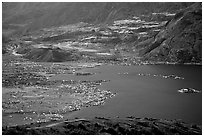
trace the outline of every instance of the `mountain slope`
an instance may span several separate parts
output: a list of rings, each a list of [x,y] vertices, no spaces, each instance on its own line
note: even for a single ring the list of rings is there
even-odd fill
[[[164,28],[153,38],[147,40],[136,45],[136,47],[143,47],[140,51],[140,55],[144,57],[144,58],[148,60],[161,61],[166,61],[183,63],[196,62],[201,62],[202,58],[202,8],[201,3],[196,3],[191,6],[183,10],[176,14],[174,18],[167,23],[165,28]]]
[[[60,3],[32,3],[26,2],[28,3],[3,3],[2,18],[3,29],[16,29],[20,30],[24,32],[30,31],[46,27],[57,26],[67,24],[71,24],[80,22],[97,23],[106,23],[111,22],[115,20],[122,19],[141,14],[145,14],[151,12],[168,11],[172,11],[178,10],[192,4],[193,3],[142,3],[134,2],[136,3],[114,2],[103,2],[101,3],[95,2],[90,3],[88,2],[82,3],[84,2],[76,3],[72,2]]]

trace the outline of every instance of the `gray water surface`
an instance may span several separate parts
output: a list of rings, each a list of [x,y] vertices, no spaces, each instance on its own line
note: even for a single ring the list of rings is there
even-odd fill
[[[80,80],[110,80],[110,82],[103,83],[99,88],[110,90],[117,95],[111,99],[107,100],[105,104],[101,106],[96,106],[85,108],[79,111],[74,112],[69,116],[70,118],[79,117],[89,118],[97,116],[110,117],[117,117],[115,116],[124,117],[130,116],[141,117],[150,117],[168,119],[180,119],[185,122],[191,123],[202,124],[202,93],[194,93],[190,94],[182,93],[177,92],[178,89],[185,88],[193,88],[202,91],[202,66],[182,65],[153,65],[131,66],[104,65],[96,68],[90,68],[82,71],[97,73],[95,75],[85,76],[62,75],[58,77],[65,79]],[[163,78],[162,75],[173,75],[171,74],[179,76],[185,78],[183,79]],[[149,76],[142,76],[137,74],[152,74]]]

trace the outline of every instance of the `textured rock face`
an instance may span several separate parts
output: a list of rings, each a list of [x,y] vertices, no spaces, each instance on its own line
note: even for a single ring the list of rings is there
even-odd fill
[[[145,59],[157,61],[166,61],[182,63],[186,63],[193,62],[197,63],[201,62],[202,56],[202,10],[201,3],[196,3],[191,6],[181,11],[175,15],[173,19],[168,22],[167,23],[165,27],[153,38],[149,39],[145,42],[140,43],[136,46],[142,47],[140,51],[140,55],[144,56]]]

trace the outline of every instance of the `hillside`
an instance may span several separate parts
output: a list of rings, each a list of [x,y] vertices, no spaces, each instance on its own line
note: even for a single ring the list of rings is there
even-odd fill
[[[35,44],[45,45],[56,46],[60,49],[66,44],[69,43],[66,47],[66,50],[70,50],[68,45],[71,43],[72,49],[80,49],[75,46],[82,48],[89,42],[88,50],[93,49],[98,49],[98,53],[104,50],[116,50],[115,52],[119,51],[124,56],[132,54],[130,58],[134,58],[139,55],[142,61],[166,62],[187,63],[200,63],[202,59],[201,49],[202,37],[202,10],[201,3],[120,3],[3,3],[3,29],[4,39],[11,34],[15,34],[21,37],[21,39],[30,40]],[[71,60],[82,59],[81,57],[74,57],[74,59],[69,58],[63,59],[57,55],[58,59],[54,59],[52,50],[44,49],[35,49],[25,54],[27,55],[23,56],[34,61],[67,61]],[[28,44],[21,44],[20,48],[26,49],[26,48],[30,49],[30,46],[24,46]],[[3,53],[8,51],[3,43]],[[84,55],[84,52],[77,50],[80,55]],[[70,51],[63,51],[66,53],[72,54]],[[87,55],[93,58],[93,53]],[[129,59],[134,61],[138,62],[138,59]],[[42,53],[46,53],[42,57]]]
[[[2,131],[3,135],[59,135],[112,135],[198,135],[202,134],[201,127],[199,126],[187,124],[186,123],[174,120],[171,121],[167,120],[151,118],[139,118],[131,117],[120,119],[122,118],[112,118],[96,117],[92,119],[78,119],[62,121],[58,122],[42,123],[37,123],[30,125],[17,126],[9,127],[3,127]]]
[[[24,57],[29,59],[33,61],[50,62],[56,62],[71,61],[76,60],[80,57],[79,56],[73,53],[66,51],[62,50],[58,48],[52,49],[54,48],[35,48],[31,49],[26,51],[28,52],[25,52],[25,56]]]
[[[144,57],[147,60],[176,62],[180,63],[201,62],[202,58],[202,8],[201,3],[197,3],[177,13],[172,20],[169,21],[166,25],[155,37],[139,43],[135,46],[140,49],[140,55]]]
[[[147,14],[151,12],[159,12],[164,11],[169,12],[174,11],[174,12],[182,8],[185,8],[193,3],[123,3],[104,3],[106,2],[100,3],[73,3],[69,2],[67,3],[3,3],[2,21],[3,25],[3,30],[6,31],[19,30],[18,34],[20,34],[35,30],[41,28],[54,26],[58,26],[68,24],[72,24],[80,22],[96,23],[97,24],[114,22],[112,21],[116,20],[123,19],[142,14]]]

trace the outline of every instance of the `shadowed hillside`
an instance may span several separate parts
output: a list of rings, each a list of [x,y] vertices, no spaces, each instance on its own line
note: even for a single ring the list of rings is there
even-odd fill
[[[27,49],[26,52],[24,51],[19,52],[21,53],[25,52],[25,54],[24,57],[30,60],[37,62],[58,62],[69,61],[73,61],[79,59],[79,56],[78,55],[73,53],[70,51],[60,50],[62,49],[56,48],[35,48],[31,49]]]

